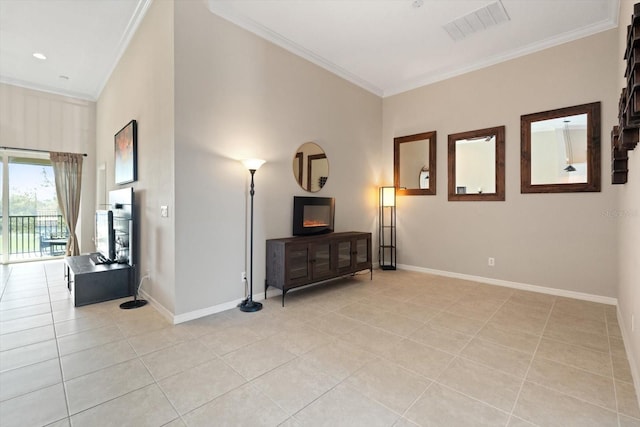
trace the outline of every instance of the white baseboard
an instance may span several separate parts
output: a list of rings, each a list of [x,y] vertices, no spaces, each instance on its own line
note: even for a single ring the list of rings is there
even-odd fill
[[[173,323],[174,314],[172,313],[150,295],[141,288],[139,291],[139,298],[147,300],[151,306],[155,308],[160,314],[172,323]]]
[[[209,307],[185,313],[178,315],[174,315],[156,301],[151,298],[145,293],[141,291],[145,298],[165,316],[170,321],[174,324],[178,324],[210,315],[231,309],[236,308],[243,298]],[[277,288],[272,287],[267,290],[267,298],[276,297],[281,297],[282,291]],[[261,291],[253,294],[253,301],[262,301],[265,299],[264,295],[264,291]],[[305,287],[299,287],[288,290],[287,294],[303,289]],[[322,281],[314,284],[324,283]]]
[[[173,323],[177,324],[193,320],[213,314],[214,314],[231,309],[237,306],[243,299],[241,298],[236,300],[201,309],[196,310],[189,312],[173,316]]]
[[[178,324],[210,315],[231,309],[236,308],[238,305],[244,298],[239,299],[212,306],[205,308],[192,311],[178,315],[171,315],[170,319],[174,324]],[[253,293],[253,301],[260,301],[264,300],[264,292]],[[280,291],[274,289],[267,292],[269,297],[271,296],[280,295]]]
[[[559,296],[613,305],[617,305],[617,298],[601,296],[578,292],[502,280],[458,273],[400,264],[396,268],[404,270],[420,272],[473,281],[488,284]],[[144,290],[140,290],[141,295],[146,299],[165,317],[174,324],[178,324],[234,308],[242,301],[242,298],[213,306],[188,312],[183,314],[175,315],[147,294]],[[267,297],[281,296],[282,291],[273,287],[267,290]],[[254,301],[260,301],[264,300],[264,291],[254,293]],[[289,290],[288,293],[305,288],[301,287]]]
[[[579,292],[528,284],[478,276],[464,274],[432,269],[407,265],[398,264],[396,268],[410,271],[414,271],[467,280],[488,284],[535,292],[571,298],[617,306],[617,298],[596,295]]]
[[[626,352],[630,367],[632,377],[634,385],[639,406],[640,406],[640,372],[638,372],[638,364],[640,355],[635,354],[633,350],[627,343],[631,342],[631,338],[628,333],[625,327],[625,323],[623,321],[622,315],[618,306],[617,311],[617,318],[621,331]]]

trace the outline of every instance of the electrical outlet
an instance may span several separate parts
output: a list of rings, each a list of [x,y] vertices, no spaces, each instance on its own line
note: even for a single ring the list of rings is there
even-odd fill
[[[247,279],[246,272],[241,272],[241,282],[246,282]]]
[[[161,217],[166,218],[169,216],[168,210],[168,206],[164,205],[163,204],[160,208],[161,213]]]
[[[489,257],[488,260],[488,266],[492,266],[491,267],[495,266],[495,258],[491,257]]]

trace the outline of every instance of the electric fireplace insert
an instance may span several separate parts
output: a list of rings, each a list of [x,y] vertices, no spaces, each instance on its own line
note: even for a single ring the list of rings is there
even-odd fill
[[[324,197],[308,197],[294,196],[293,219],[293,236],[313,235],[316,234],[329,233],[334,231],[335,204],[334,198]]]

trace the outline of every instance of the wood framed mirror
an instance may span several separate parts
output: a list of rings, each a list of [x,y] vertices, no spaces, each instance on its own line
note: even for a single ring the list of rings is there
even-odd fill
[[[521,116],[521,193],[601,192],[601,129],[600,102],[591,103],[531,114]]]
[[[329,174],[329,166],[327,157],[323,149],[318,145],[312,142],[306,142],[299,147],[294,156],[292,166],[294,177],[302,189],[311,192],[317,192],[321,190],[327,182]]]
[[[431,131],[422,133],[394,138],[394,184],[397,195],[436,195],[436,157],[437,135],[436,131]]]
[[[500,126],[448,135],[448,201],[505,201],[505,126]]]

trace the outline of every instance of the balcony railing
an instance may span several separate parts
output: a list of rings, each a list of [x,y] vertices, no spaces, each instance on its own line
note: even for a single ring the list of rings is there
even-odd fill
[[[45,213],[37,215],[9,215],[9,238],[8,253],[13,258],[38,258],[42,257],[63,255],[65,252],[66,240],[68,236],[68,232],[67,227],[63,220],[62,215],[55,213],[50,214]],[[0,216],[0,224],[2,224],[2,216]],[[4,245],[0,249],[4,250]]]

